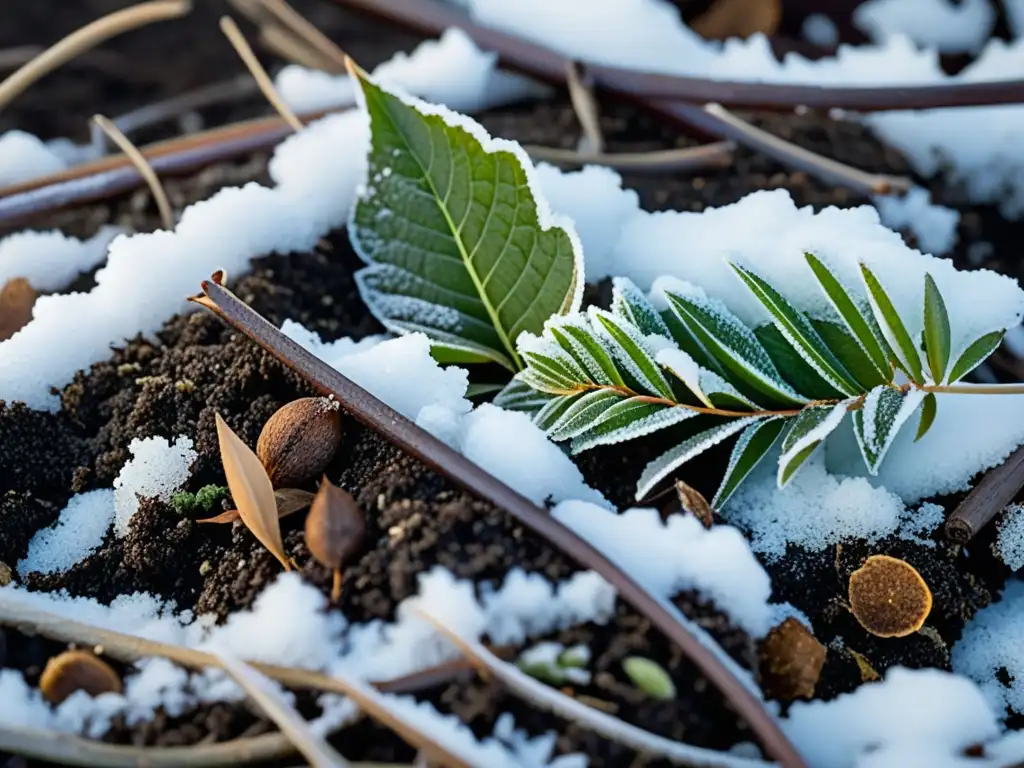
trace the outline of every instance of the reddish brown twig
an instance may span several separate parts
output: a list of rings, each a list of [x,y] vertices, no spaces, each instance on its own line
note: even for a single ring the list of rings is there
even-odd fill
[[[697,103],[717,103],[730,107],[788,111],[800,106],[812,108],[842,108],[860,112],[886,110],[925,109],[1023,103],[1024,99],[1024,80],[948,84],[845,88],[725,81],[657,74],[600,65],[587,65],[588,72],[597,86],[625,97]],[[498,52],[502,65],[550,82],[562,82],[567,59],[546,48],[493,29],[474,24],[463,11],[431,0],[335,0],[339,4],[371,14],[421,34],[433,36],[450,27],[460,27],[482,49]]]
[[[1024,484],[1024,445],[1009,456],[1005,462],[986,473],[978,484],[948,517],[945,526],[946,536],[959,544],[966,544],[989,522],[1013,500]]]
[[[803,768],[803,761],[770,714],[731,668],[723,652],[714,650],[697,637],[674,605],[650,592],[612,560],[525,497],[357,385],[285,335],[213,279],[202,284],[204,293],[191,299],[211,311],[296,372],[324,394],[333,395],[351,415],[462,488],[504,510],[581,564],[601,574],[621,596],[670,638],[721,692],[760,738],[766,752],[786,768]]]

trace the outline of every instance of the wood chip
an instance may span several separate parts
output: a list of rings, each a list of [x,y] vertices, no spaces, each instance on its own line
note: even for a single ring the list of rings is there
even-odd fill
[[[778,27],[781,17],[781,0],[717,0],[708,10],[695,19],[690,25],[692,29],[706,39],[722,40],[734,37],[745,38],[759,32],[767,36],[773,34]]]
[[[801,622],[791,617],[772,629],[761,644],[760,672],[765,693],[771,698],[787,701],[799,698],[812,699],[825,662],[827,650]]]
[[[6,283],[0,291],[0,342],[9,339],[29,322],[32,317],[32,310],[38,295],[25,278],[13,278]]]

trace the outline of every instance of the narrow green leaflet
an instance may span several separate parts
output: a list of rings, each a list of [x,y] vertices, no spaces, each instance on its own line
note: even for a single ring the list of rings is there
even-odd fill
[[[817,373],[833,387],[845,395],[859,394],[859,385],[824,343],[806,315],[798,310],[770,285],[756,274],[736,264],[730,264],[735,271],[767,311],[778,329],[789,343]]]
[[[991,355],[1000,344],[1005,334],[1005,329],[991,332],[980,337],[973,342],[961,353],[951,369],[948,378],[948,383],[956,383]]]
[[[782,379],[772,360],[752,331],[722,306],[706,301],[667,292],[666,296],[673,314],[714,358],[728,375],[729,380],[746,394],[748,389],[773,402],[798,405],[807,401]]]
[[[812,254],[805,253],[806,259],[828,299],[869,358],[883,382],[888,380],[891,371],[888,356],[881,341],[853,298],[823,262]]]
[[[685,463],[695,457],[756,421],[760,417],[746,417],[725,421],[686,440],[651,462],[646,466],[637,484],[636,497],[638,501],[643,499],[663,480]]]
[[[916,442],[925,436],[930,429],[934,421],[937,414],[937,399],[934,393],[928,393],[924,399],[917,431],[914,442]]]
[[[866,465],[870,474],[876,475],[881,464],[899,430],[925,398],[926,393],[916,389],[905,391],[886,386],[879,386],[869,392],[861,408],[853,413],[854,431]]]
[[[600,341],[595,335],[584,317],[577,315],[553,318],[546,324],[546,330],[562,349],[572,356],[581,369],[585,370],[591,381],[602,385],[624,387],[625,383],[614,362]]]
[[[891,383],[893,369],[891,365],[883,374],[879,372],[857,339],[853,336],[845,325],[828,320],[813,320],[811,321],[821,338],[836,357],[854,377],[860,386],[859,391],[863,392],[881,384]]]
[[[671,338],[671,333],[665,322],[636,285],[629,278],[617,277],[613,279],[613,295],[611,305],[612,313],[627,320],[645,335],[656,334]]]
[[[822,443],[841,423],[853,399],[833,405],[810,406],[788,420],[788,426],[783,437],[778,468],[777,482],[779,488],[784,488]]]
[[[361,87],[362,101],[370,119],[371,136],[366,187],[355,204],[348,229],[355,250],[369,266],[357,273],[357,284],[368,307],[388,329],[400,334],[420,330],[445,349],[445,359],[493,360],[516,372],[524,366],[514,343],[523,331],[539,334],[549,316],[576,311],[581,303],[583,282],[582,252],[572,228],[556,224],[528,177],[530,165],[516,144],[489,139],[481,127],[464,118],[457,123],[437,108],[392,94],[355,67],[352,74]]]
[[[949,360],[950,352],[950,321],[944,301],[938,288],[930,274],[925,274],[924,307],[924,344],[927,359],[932,378],[935,383],[942,383]]]
[[[684,408],[648,402],[636,397],[621,400],[603,413],[600,419],[587,430],[573,439],[570,446],[571,453],[574,455],[598,446],[617,444],[639,438],[678,424],[686,420],[698,416],[698,412]]]
[[[877,322],[882,329],[888,329],[889,343],[898,354],[903,368],[913,381],[920,383],[924,380],[922,364],[915,344],[882,285],[866,265],[861,263],[861,272],[870,298],[871,306]]]
[[[559,420],[565,412],[573,406],[579,399],[583,397],[584,393],[580,392],[572,395],[557,397],[553,398],[539,410],[535,414],[533,420],[536,425],[542,430],[546,430]]]
[[[466,398],[477,398],[484,397],[493,393],[498,393],[504,390],[505,386],[499,383],[476,383],[474,382],[467,385],[466,394]]]
[[[735,445],[723,480],[710,506],[716,509],[721,509],[774,445],[787,423],[784,419],[776,417],[762,420],[746,427]]]
[[[776,325],[770,323],[757,327],[754,331],[755,335],[769,355],[784,380],[803,396],[810,399],[833,399],[842,398],[844,394],[832,386],[815,371],[798,351],[791,346]]]
[[[617,363],[641,389],[652,395],[672,400],[673,396],[672,389],[654,358],[654,351],[650,349],[644,337],[635,326],[622,319],[595,307],[590,307],[588,313],[592,327],[596,330],[598,335],[610,349]]]
[[[572,438],[586,431],[603,420],[604,414],[617,403],[623,401],[623,395],[613,390],[604,389],[588,392],[573,402],[571,406],[563,411],[559,418],[546,428],[550,439],[557,442]]]
[[[518,374],[496,395],[493,401],[494,405],[507,410],[520,411],[533,414],[540,410],[549,402],[557,397],[548,393],[536,390],[523,380],[522,374]]]

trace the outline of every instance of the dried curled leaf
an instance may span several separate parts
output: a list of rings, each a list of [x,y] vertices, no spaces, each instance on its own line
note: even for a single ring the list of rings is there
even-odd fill
[[[76,692],[81,690],[94,697],[104,693],[120,693],[122,689],[121,679],[115,671],[104,661],[88,651],[78,650],[70,650],[49,659],[41,676],[39,686],[45,700],[57,705]]]
[[[32,319],[32,310],[38,295],[25,278],[13,278],[6,283],[0,291],[0,341],[7,340],[24,327]]]
[[[678,499],[683,511],[693,515],[705,528],[710,529],[713,524],[713,511],[703,495],[698,491],[682,481],[677,481],[675,486]]]
[[[917,570],[903,560],[885,555],[871,555],[860,568],[851,574],[849,582],[849,602],[855,618],[870,633],[883,638],[904,637],[917,631],[922,627],[932,608],[932,595],[929,587]]]
[[[314,558],[324,566],[333,569],[341,568],[345,563],[362,545],[366,529],[365,517],[356,500],[346,491],[336,486],[324,477],[307,517],[305,527],[306,544]]]
[[[314,496],[313,492],[292,488],[282,488],[274,491],[278,517],[280,519],[306,508],[312,503]],[[232,523],[237,520],[241,519],[238,509],[232,509],[210,518],[196,519],[196,523]]]
[[[763,686],[767,695],[787,702],[797,698],[812,699],[824,665],[827,650],[801,622],[791,617],[770,631],[760,647],[760,668]]]
[[[767,36],[773,34],[778,26],[782,15],[781,0],[716,0],[709,9],[692,21],[690,25],[693,30],[706,39],[722,40],[733,37],[745,38],[757,33],[762,33]]]
[[[284,552],[275,497],[271,480],[256,454],[234,433],[219,414],[215,416],[221,457],[228,485],[242,521],[253,534],[282,564],[286,570],[290,570],[290,565]]]

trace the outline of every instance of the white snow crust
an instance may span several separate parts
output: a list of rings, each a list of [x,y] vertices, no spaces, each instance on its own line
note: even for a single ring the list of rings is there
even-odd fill
[[[0,287],[13,278],[25,278],[36,291],[44,292],[56,291],[65,287],[80,273],[91,269],[104,260],[109,242],[123,230],[112,226],[103,226],[95,235],[85,241],[64,235],[58,230],[17,232],[0,240]]]
[[[17,570],[23,578],[30,572],[50,574],[66,571],[99,547],[113,520],[115,511],[115,495],[112,490],[98,489],[72,497],[53,526],[38,531],[29,543],[28,552],[25,558],[19,562]]]
[[[114,481],[115,518],[114,525],[116,535],[123,538],[128,532],[131,519],[138,510],[140,499],[156,498],[166,502],[189,478],[191,465],[198,456],[189,437],[180,436],[172,443],[166,439],[158,437],[132,440],[128,447],[132,457],[124,466]]]

